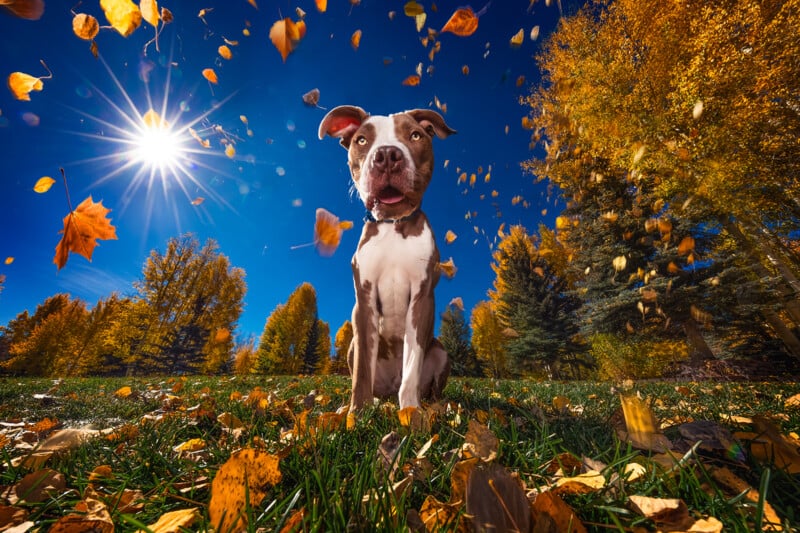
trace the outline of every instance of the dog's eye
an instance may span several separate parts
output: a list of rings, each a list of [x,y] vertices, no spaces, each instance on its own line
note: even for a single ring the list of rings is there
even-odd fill
[[[417,131],[413,131],[410,136],[411,140],[416,141],[421,139],[421,134]]]
[[[365,136],[360,136],[356,139],[356,143],[361,146],[365,146],[367,144],[367,140]]]

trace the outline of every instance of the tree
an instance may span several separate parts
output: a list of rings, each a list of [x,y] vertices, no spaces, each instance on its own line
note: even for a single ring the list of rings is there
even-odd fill
[[[449,304],[441,317],[439,339],[449,356],[451,363],[451,375],[458,376],[478,377],[483,375],[483,370],[471,342],[469,326],[466,321],[463,309],[455,304]]]
[[[233,370],[236,375],[246,375],[252,373],[256,362],[256,343],[255,336],[251,335],[243,341],[237,343],[234,349],[234,357]]]
[[[506,351],[515,375],[544,371],[549,375],[560,376],[559,366],[564,361],[578,362],[572,357],[583,349],[576,340],[578,328],[575,312],[581,303],[566,291],[566,281],[556,276],[544,255],[540,254],[524,227],[516,225],[503,237],[494,253],[492,267],[496,275],[494,289],[490,294],[497,317],[507,336]]]
[[[300,373],[311,374],[317,371],[324,352],[329,358],[330,348],[329,328],[327,324],[319,320],[317,315],[316,292],[309,283],[303,283],[291,294],[286,304],[278,305],[268,318],[259,344],[255,371],[266,374],[296,374]]]
[[[538,58],[544,82],[526,101],[533,113],[534,140],[543,142],[545,158],[527,162],[527,169],[566,190],[568,221],[582,226],[581,237],[594,235],[589,227],[604,213],[626,223],[637,206],[657,223],[667,219],[674,228],[650,237],[659,250],[646,252],[634,236],[635,254],[626,258],[640,279],[630,288],[657,292],[657,304],[650,302],[651,318],[663,311],[662,321],[684,332],[697,353],[709,355],[696,315],[723,316],[710,295],[720,293],[719,272],[749,285],[749,308],[759,306],[759,314],[792,353],[800,356],[800,343],[783,318],[800,325],[800,289],[797,284],[800,260],[785,243],[800,225],[800,209],[797,201],[800,123],[795,89],[800,67],[793,59],[800,48],[790,29],[800,24],[799,0],[747,2],[717,0],[706,4],[621,0],[595,3],[563,22]],[[603,203],[604,211],[586,212],[587,198],[614,184],[624,184],[623,205]],[[620,305],[627,298],[630,305],[606,307],[607,316],[618,316],[612,310],[626,308],[626,322],[640,304],[647,310],[648,303],[616,290]],[[648,274],[655,268],[656,287],[647,287],[637,268]],[[696,250],[681,254],[681,246],[689,236],[698,244]],[[600,298],[595,308],[600,310],[612,300]],[[733,314],[754,316],[744,307]],[[782,305],[785,315],[775,312],[774,303]],[[597,187],[596,177],[605,177],[603,187]],[[606,248],[624,244],[615,239]],[[602,262],[607,270],[607,251]]]
[[[506,348],[507,339],[503,333],[503,329],[491,303],[486,301],[482,301],[475,305],[471,313],[470,324],[472,331],[472,344],[476,354],[483,366],[485,374],[489,377],[496,378],[508,377],[510,371],[507,367]]]
[[[348,355],[353,336],[353,331],[352,324],[349,320],[345,320],[336,333],[334,340],[334,354],[325,373],[333,375],[349,375],[349,370]]]
[[[243,305],[243,299],[246,289],[243,270],[231,266],[227,257],[221,254],[215,241],[209,239],[201,248],[197,239],[191,235],[170,239],[164,252],[152,251],[144,266],[142,278],[134,284],[138,294],[131,309],[130,323],[125,329],[129,339],[128,352],[125,356],[135,370],[151,373],[219,372],[229,362],[233,346],[233,336]]]

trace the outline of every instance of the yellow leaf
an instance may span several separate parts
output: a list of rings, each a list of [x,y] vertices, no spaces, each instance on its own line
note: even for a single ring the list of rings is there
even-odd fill
[[[570,399],[564,396],[555,396],[552,400],[552,404],[555,410],[561,412],[567,411],[570,407],[571,403]]]
[[[655,498],[637,495],[631,495],[630,500],[634,507],[644,516],[658,523],[662,526],[669,526],[670,530],[688,528],[694,522],[690,516],[686,505],[681,499],[675,499]]]
[[[147,128],[153,130],[166,129],[169,125],[158,113],[151,108],[142,116],[142,121]]]
[[[179,531],[186,530],[190,528],[196,520],[200,518],[200,514],[198,508],[188,508],[169,512],[164,514],[154,523],[147,526],[149,531],[153,533],[175,533]],[[142,529],[136,533],[144,533]]]
[[[124,38],[128,36],[140,26],[142,18],[142,14],[138,6],[130,0],[100,0],[100,5],[104,12],[107,19],[113,28],[117,30]]]
[[[152,26],[157,27],[160,19],[159,11],[156,0],[140,0],[139,8],[143,19],[148,22]]]
[[[321,12],[325,12],[327,9],[327,0],[315,0],[315,4],[318,11]]]
[[[218,54],[223,58],[227,60],[233,59],[232,58],[232,53],[230,49],[227,45],[222,45],[218,47]]]
[[[270,488],[280,482],[282,477],[279,467],[279,458],[260,450],[248,448],[234,452],[231,456],[220,468],[212,482],[211,495],[208,511],[210,522],[216,531],[241,531],[247,529],[247,508],[257,508]]]
[[[456,240],[457,236],[453,231],[449,230],[448,230],[445,235],[445,243],[450,244]]]
[[[39,179],[34,186],[33,190],[38,193],[44,193],[48,191],[55,182],[55,180],[48,176],[44,176]]]
[[[226,145],[225,150],[225,155],[230,158],[234,157],[236,153],[235,147],[231,144],[230,143]]]
[[[79,13],[74,15],[72,23],[73,27],[73,31],[76,36],[82,39],[91,41],[99,33],[99,24],[96,18],[90,15],[82,13]]]
[[[209,68],[205,68],[202,72],[203,77],[205,77],[209,82],[213,84],[217,84],[218,83],[218,79],[217,75],[213,69]]]
[[[618,429],[621,440],[627,441],[637,448],[660,452],[664,452],[670,448],[671,443],[660,431],[655,416],[646,403],[635,394],[625,395],[620,394],[620,398],[626,427],[624,431]]]
[[[120,398],[126,398],[132,395],[132,390],[130,386],[124,386],[115,391],[114,395]]]
[[[444,262],[439,262],[436,267],[448,278],[452,279],[455,275],[457,271],[457,267],[455,265],[452,256],[448,261]]]
[[[193,452],[201,450],[206,447],[206,443],[204,439],[200,438],[192,438],[174,447],[173,450],[178,453],[187,452]]]
[[[518,47],[522,45],[524,38],[525,34],[524,33],[524,29],[520,28],[520,29],[515,35],[511,37],[510,42],[511,46],[514,47]]]
[[[22,101],[30,101],[29,93],[33,91],[43,91],[43,84],[42,79],[20,72],[14,72],[9,75],[7,82],[9,88],[15,98]]]
[[[695,247],[695,240],[690,236],[685,236],[681,241],[678,246],[678,251],[679,255],[687,255],[693,251]]]
[[[604,488],[606,483],[605,477],[599,472],[593,470],[573,477],[564,477],[556,480],[557,494],[583,494],[600,490]]]

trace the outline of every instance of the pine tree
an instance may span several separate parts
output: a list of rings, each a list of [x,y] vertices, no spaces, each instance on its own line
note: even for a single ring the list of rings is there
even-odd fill
[[[446,309],[441,317],[439,336],[438,338],[447,352],[451,362],[451,375],[456,376],[478,377],[483,375],[483,370],[471,342],[469,326],[466,321],[463,309],[451,303]]]

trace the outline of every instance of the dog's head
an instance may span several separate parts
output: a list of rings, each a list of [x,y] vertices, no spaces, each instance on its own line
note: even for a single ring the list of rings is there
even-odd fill
[[[371,116],[362,109],[354,106],[341,106],[333,109],[323,119],[319,128],[320,140],[327,135],[339,138],[341,143],[348,151],[348,162],[354,184],[363,203],[376,219],[396,219],[411,214],[420,207],[423,195],[431,178],[434,160],[432,146],[433,137],[445,138],[456,131],[447,126],[441,115],[432,110],[418,109],[386,116]]]

